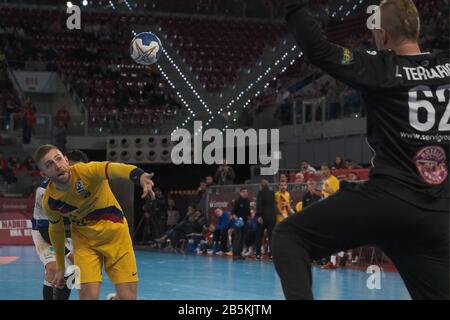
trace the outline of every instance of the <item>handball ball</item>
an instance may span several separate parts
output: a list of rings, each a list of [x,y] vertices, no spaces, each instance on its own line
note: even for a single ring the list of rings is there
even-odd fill
[[[144,65],[150,65],[156,63],[160,57],[162,53],[162,47],[160,39],[156,35],[151,32],[143,32],[136,35],[132,40],[130,46],[130,53],[132,58],[136,63]]]
[[[235,226],[238,228],[240,228],[244,226],[244,222],[242,218],[240,217],[238,218],[237,218],[235,222]]]

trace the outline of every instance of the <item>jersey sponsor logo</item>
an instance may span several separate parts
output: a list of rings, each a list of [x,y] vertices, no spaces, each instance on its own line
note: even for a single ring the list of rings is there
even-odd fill
[[[78,180],[76,183],[76,190],[79,195],[84,198],[88,198],[91,194],[90,192],[86,190],[81,180]]]
[[[429,184],[437,185],[443,183],[448,176],[448,172],[447,159],[445,151],[442,147],[438,146],[427,146],[418,151],[413,160],[419,173],[424,181]]]
[[[342,54],[342,58],[341,63],[343,65],[348,65],[354,62],[354,60],[353,53],[347,48],[343,48]]]

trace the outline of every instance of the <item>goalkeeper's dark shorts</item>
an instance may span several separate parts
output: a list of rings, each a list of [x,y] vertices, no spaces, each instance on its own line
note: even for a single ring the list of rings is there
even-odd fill
[[[362,246],[377,246],[392,260],[399,272],[410,294],[413,299],[449,299],[449,212],[440,212],[421,209],[390,194],[379,187],[381,183],[369,181],[363,184],[342,189],[326,199],[312,205],[300,213],[291,216],[276,226],[272,238],[272,248],[275,266],[281,280],[284,293],[287,299],[312,299],[310,260],[317,260],[338,252]]]

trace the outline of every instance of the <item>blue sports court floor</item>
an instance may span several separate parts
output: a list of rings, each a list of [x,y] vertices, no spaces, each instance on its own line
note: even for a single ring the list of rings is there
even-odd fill
[[[164,300],[179,299],[183,300],[238,299],[251,299],[255,300],[274,299],[283,299],[281,287],[273,266],[272,262],[248,261],[234,261],[225,258],[142,251],[136,251],[137,260],[140,280],[139,285],[139,299],[159,299]],[[363,271],[342,269],[332,270],[323,270],[319,268],[313,268],[313,280],[315,299],[367,299],[404,300],[410,298],[400,277],[397,273],[385,272],[381,274],[381,289],[369,290],[366,285],[368,274]],[[7,299],[42,299],[43,268],[33,246],[5,246],[0,248],[0,300]],[[114,292],[114,288],[110,281],[105,277],[101,290],[101,299],[105,298],[108,293]],[[71,299],[78,299],[77,294],[72,293]]]

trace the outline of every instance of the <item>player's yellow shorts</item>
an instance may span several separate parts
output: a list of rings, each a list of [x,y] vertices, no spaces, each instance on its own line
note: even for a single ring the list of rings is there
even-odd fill
[[[123,223],[114,222],[106,220],[100,220],[89,226],[80,226],[72,225],[72,236],[74,251],[74,264],[80,268],[80,283],[98,282],[102,282],[102,269],[104,265],[106,273],[113,283],[116,284],[138,281],[136,261],[131,239],[127,222],[124,217]]]

